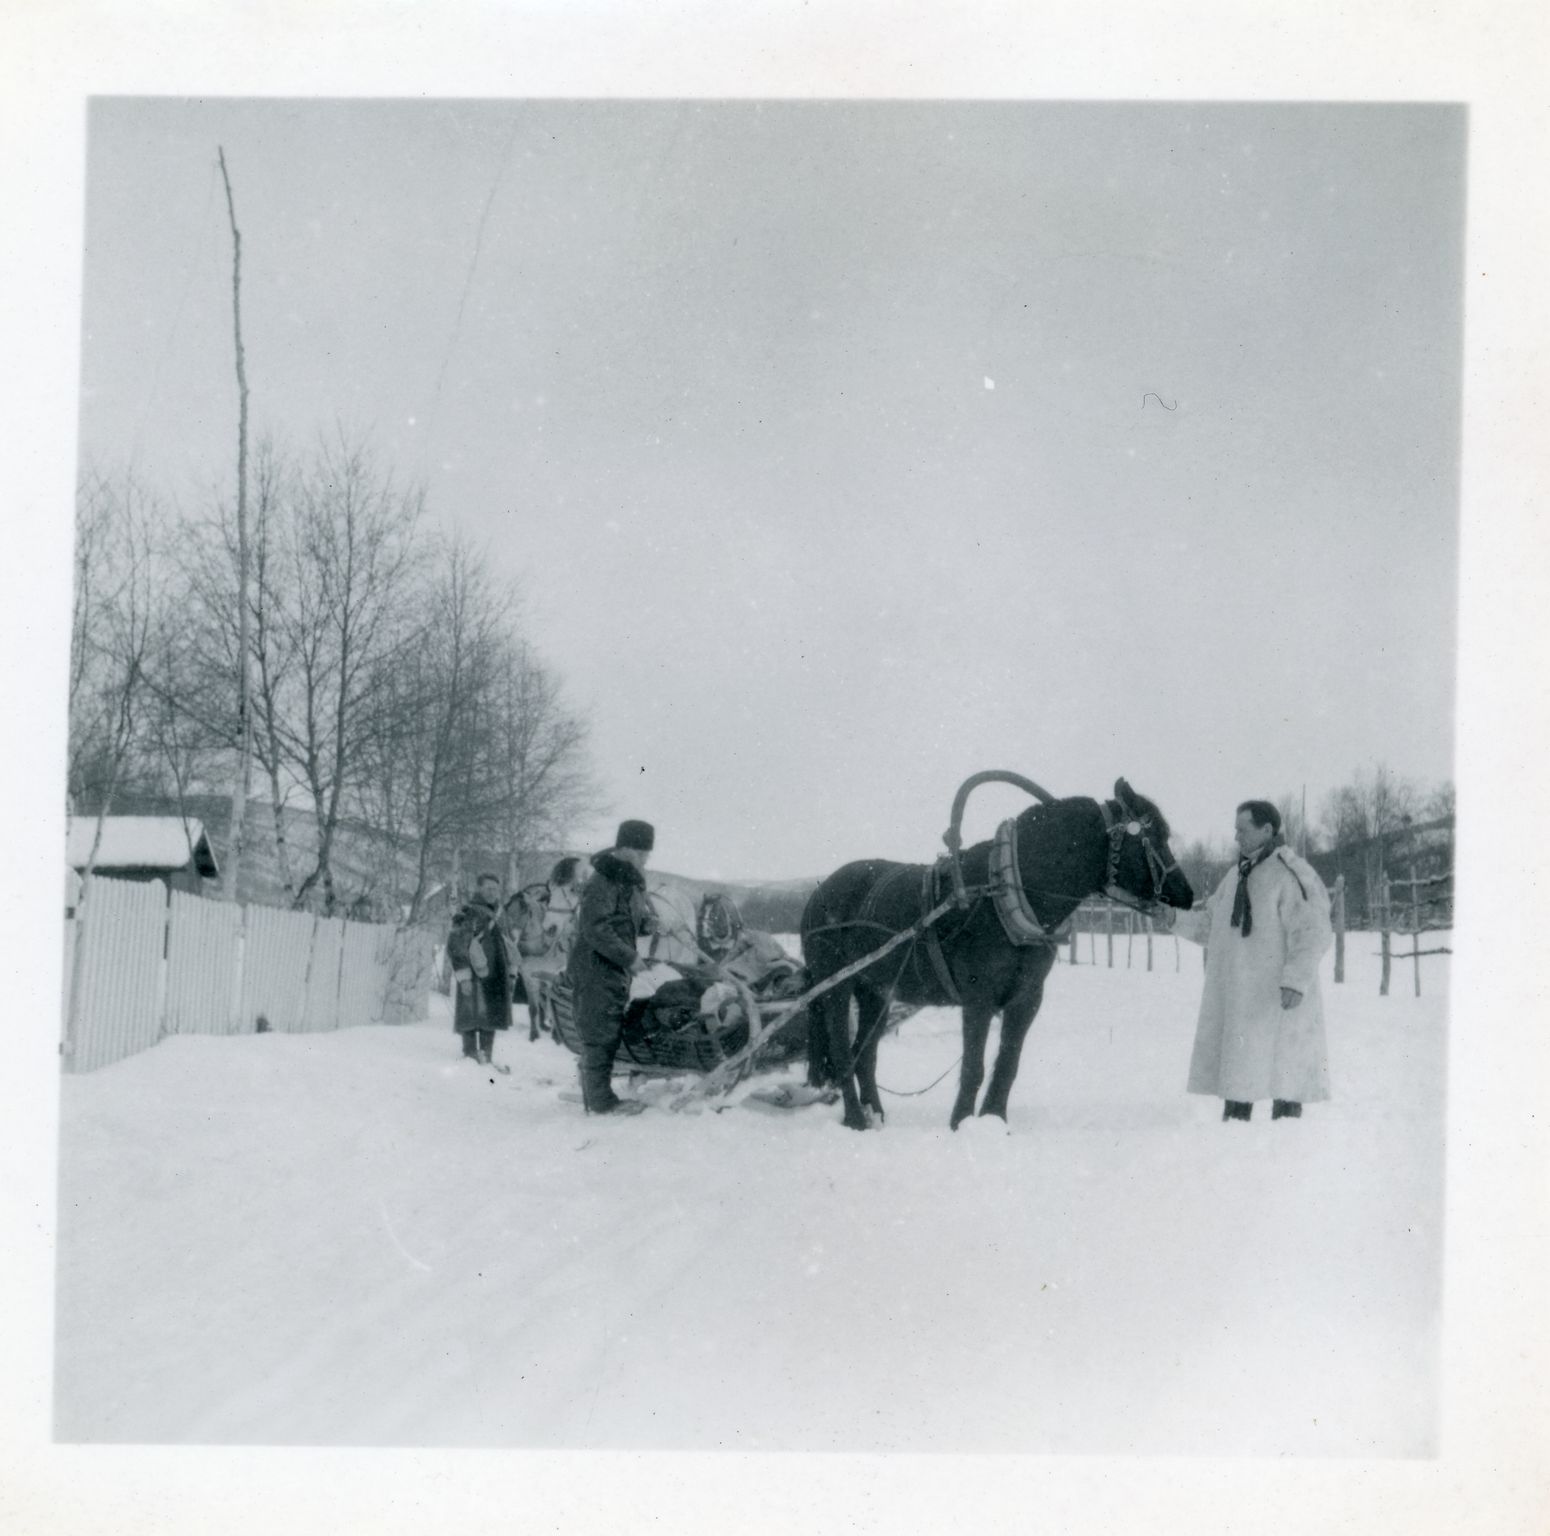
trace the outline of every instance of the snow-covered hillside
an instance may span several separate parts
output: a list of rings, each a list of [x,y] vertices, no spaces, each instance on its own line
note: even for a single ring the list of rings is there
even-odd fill
[[[1390,998],[1377,997],[1375,938],[1351,935],[1348,983],[1327,989],[1335,1099],[1296,1122],[1221,1124],[1218,1104],[1183,1093],[1200,973],[1199,951],[1159,945],[1159,971],[1059,966],[1026,1048],[1007,1133],[994,1121],[946,1130],[955,1072],[918,1097],[892,1096],[882,1132],[851,1134],[828,1106],[771,1114],[744,1106],[616,1120],[589,1119],[559,1094],[574,1084],[571,1057],[514,1031],[500,1043],[509,1078],[463,1063],[446,1020],[315,1036],[177,1037],[134,1059],[63,1082],[56,1432],[62,1440],[392,1445],[1422,1455],[1433,1451],[1441,1235],[1446,961],[1429,959],[1419,1002],[1402,967]],[[924,1087],[958,1058],[956,1014],[928,1009],[882,1045],[879,1080],[897,1095]]]

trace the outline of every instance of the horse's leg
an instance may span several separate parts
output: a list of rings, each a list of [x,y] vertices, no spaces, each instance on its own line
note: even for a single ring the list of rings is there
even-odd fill
[[[539,1039],[542,1008],[541,1001],[541,985],[536,978],[524,975],[523,980],[529,1018],[529,1042],[535,1042]]]
[[[850,1033],[850,1003],[854,984],[846,984],[816,1001],[813,1006],[821,1006],[827,1025],[827,1046],[834,1078],[843,1095],[844,1107],[843,1123],[849,1128],[863,1130],[867,1128],[867,1120],[859,1098],[855,1073],[856,1065],[852,1055]]]
[[[838,1086],[838,1072],[830,1057],[828,1017],[823,1010],[823,999],[819,999],[807,1008],[807,1084],[812,1087]]]
[[[877,1087],[875,1070],[879,1043],[888,1006],[887,997],[857,988],[858,1008],[856,1073],[862,1103],[875,1111],[880,1121],[885,1118]]]
[[[1042,975],[1034,984],[1018,993],[1003,1010],[999,1046],[996,1060],[980,1114],[997,1116],[1005,1120],[1010,1092],[1018,1072],[1022,1047],[1029,1028],[1041,1005],[1044,980]]]
[[[976,1097],[984,1077],[984,1056],[993,1010],[989,1005],[965,1005],[962,1010],[963,1028],[963,1053],[960,1071],[960,1085],[950,1119],[951,1128],[956,1130],[960,1122],[974,1113]]]

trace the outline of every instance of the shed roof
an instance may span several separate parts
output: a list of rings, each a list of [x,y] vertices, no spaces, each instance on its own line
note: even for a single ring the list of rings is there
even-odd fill
[[[186,868],[192,862],[201,875],[210,879],[219,875],[218,865],[201,821],[191,818],[144,816],[106,817],[103,822],[102,836],[95,867],[102,870],[132,868],[162,869],[170,871]],[[96,835],[97,817],[70,817],[67,834],[67,861],[72,868],[84,869]]]

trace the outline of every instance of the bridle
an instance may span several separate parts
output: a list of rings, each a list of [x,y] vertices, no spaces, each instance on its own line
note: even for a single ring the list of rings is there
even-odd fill
[[[1101,801],[1100,807],[1109,844],[1103,894],[1109,899],[1140,912],[1151,912],[1161,905],[1162,890],[1168,876],[1180,868],[1170,855],[1165,859],[1154,842],[1155,822],[1150,814],[1124,814],[1127,808],[1117,802]],[[1148,898],[1140,898],[1118,885],[1118,861],[1127,838],[1136,838],[1140,840],[1151,879],[1152,891]],[[1110,805],[1117,805],[1121,815],[1115,815]]]

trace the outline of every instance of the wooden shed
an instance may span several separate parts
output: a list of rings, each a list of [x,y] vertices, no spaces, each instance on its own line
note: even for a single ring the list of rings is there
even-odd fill
[[[94,867],[95,876],[136,881],[160,880],[173,889],[201,895],[205,881],[219,878],[218,864],[201,821],[173,816],[109,816],[102,821],[102,835]],[[67,862],[71,870],[83,872],[97,834],[97,817],[70,817],[67,830]]]

